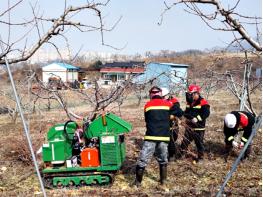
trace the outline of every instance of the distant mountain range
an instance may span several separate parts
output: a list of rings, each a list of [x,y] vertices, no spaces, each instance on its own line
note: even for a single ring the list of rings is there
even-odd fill
[[[88,61],[95,61],[100,60],[105,62],[118,61],[136,60],[140,60],[144,58],[165,57],[169,58],[176,57],[183,55],[198,55],[213,52],[220,51],[233,52],[237,52],[245,50],[252,50],[250,45],[244,40],[240,45],[225,47],[215,47],[208,49],[203,50],[195,49],[191,49],[183,51],[159,50],[161,51],[147,51],[143,54],[138,53],[134,55],[116,54],[107,52],[87,51],[82,51],[78,56]],[[67,61],[72,59],[76,54],[71,54],[70,50],[64,49],[60,50],[60,56],[56,51],[46,50],[40,49],[32,56],[28,62],[33,64],[36,63],[46,63],[52,61],[59,60],[63,60]]]
[[[209,52],[209,50],[212,51],[220,51],[235,52],[240,52],[245,50],[249,51],[253,51],[254,50],[250,44],[246,41],[245,40],[238,43],[233,44],[229,46],[221,47],[214,47],[208,50]]]

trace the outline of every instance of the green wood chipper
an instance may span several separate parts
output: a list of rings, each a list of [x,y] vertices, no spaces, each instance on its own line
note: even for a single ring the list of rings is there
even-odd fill
[[[47,134],[47,143],[43,144],[42,151],[44,165],[44,169],[42,170],[45,187],[50,188],[99,184],[108,184],[112,182],[114,173],[119,170],[125,160],[126,150],[124,134],[129,132],[132,128],[131,124],[125,121],[119,117],[109,112],[108,114],[100,115],[92,122],[85,122],[81,128],[76,122],[71,121],[51,127]]]

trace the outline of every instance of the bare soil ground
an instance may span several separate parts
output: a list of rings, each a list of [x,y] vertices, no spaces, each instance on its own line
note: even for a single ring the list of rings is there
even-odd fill
[[[122,169],[116,175],[114,183],[108,186],[89,186],[78,188],[46,190],[48,196],[215,196],[227,173],[230,169],[238,154],[238,151],[233,152],[226,163],[222,157],[222,153],[224,145],[223,126],[223,117],[227,112],[238,109],[238,101],[229,93],[220,91],[208,99],[211,106],[211,114],[207,122],[207,128],[205,136],[205,141],[206,149],[205,160],[201,163],[194,164],[191,157],[179,159],[177,161],[169,163],[168,170],[168,179],[167,188],[161,188],[158,182],[159,178],[159,171],[157,162],[153,159],[147,168],[143,181],[142,187],[139,190],[132,186],[134,179],[134,175],[136,162],[142,143],[143,136],[145,132],[145,126],[143,114],[143,105],[147,100],[143,101],[140,106],[136,106],[137,100],[133,97],[128,97],[121,108],[121,117],[133,124],[133,129],[130,133],[126,135],[127,149],[127,157]],[[22,125],[19,119],[16,123],[12,123],[8,115],[0,115],[0,145],[0,196],[42,196],[40,186],[32,164],[28,155],[29,155]],[[253,143],[253,150],[250,158],[240,164],[237,170],[229,181],[225,190],[226,196],[262,196],[262,178],[261,174],[262,164],[262,130],[260,129],[257,133]],[[36,151],[45,141],[45,137],[49,127],[53,124],[68,121],[64,113],[65,112],[55,109],[48,112],[27,115],[28,122],[33,143]],[[252,95],[252,100],[257,112],[260,112],[262,107],[261,98],[261,91],[256,94]],[[71,108],[76,112],[84,114],[89,110],[89,107],[84,105]],[[180,136],[176,144],[180,144],[184,130],[180,127]],[[112,108],[111,111],[120,116],[118,108]],[[184,98],[180,98],[182,107],[184,109]],[[39,166],[42,167],[41,157],[38,156]],[[193,143],[190,149],[195,153],[195,146]]]

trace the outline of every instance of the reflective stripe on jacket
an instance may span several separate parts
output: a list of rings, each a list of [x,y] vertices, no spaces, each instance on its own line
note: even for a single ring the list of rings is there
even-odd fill
[[[170,114],[172,114],[171,110],[172,106],[172,103],[160,97],[156,97],[145,104],[144,110],[146,126],[146,133],[144,138],[145,140],[160,141],[167,141],[167,143],[170,139],[170,125],[169,127]]]
[[[189,126],[192,128],[196,128],[193,130],[204,130],[206,121],[210,114],[210,106],[206,100],[200,96],[198,100],[190,104],[191,103],[187,103],[184,115],[188,120],[192,120],[193,118],[197,118],[198,122],[196,123],[191,123],[191,121],[189,121]]]
[[[242,142],[246,143],[252,131],[252,128],[255,122],[255,118],[251,113],[244,111],[232,111],[231,114],[235,115],[235,116],[237,120],[236,126],[233,128],[228,128],[224,123],[224,133],[226,138],[226,142],[231,142],[234,140],[234,136],[240,131],[244,131],[241,140]]]

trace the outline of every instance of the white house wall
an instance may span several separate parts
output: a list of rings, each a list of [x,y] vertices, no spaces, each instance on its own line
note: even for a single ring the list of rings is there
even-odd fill
[[[42,76],[43,82],[47,83],[49,78],[54,76],[59,77],[60,77],[63,82],[66,82],[67,80],[67,78],[66,71],[42,71]]]
[[[47,83],[49,78],[53,76],[60,77],[63,82],[75,82],[73,81],[78,80],[78,72],[74,71],[48,71],[44,72],[43,70],[42,75],[43,82]]]
[[[72,82],[76,80],[78,80],[78,72],[75,70],[71,70],[64,67],[56,63],[53,63],[46,66],[42,67],[42,78],[43,82],[47,83],[49,78],[52,77],[57,76],[55,77],[60,77],[63,82]]]

